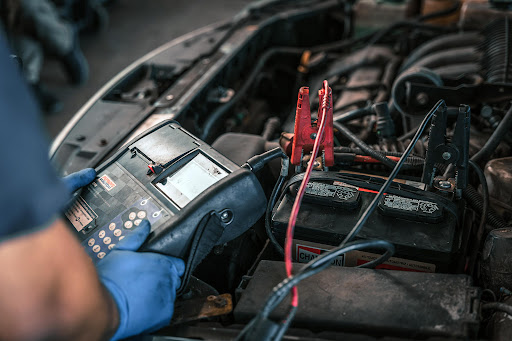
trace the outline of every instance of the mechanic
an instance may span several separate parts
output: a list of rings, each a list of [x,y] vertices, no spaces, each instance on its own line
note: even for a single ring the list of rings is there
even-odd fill
[[[2,160],[0,164],[0,206],[1,210],[0,233],[0,340],[88,340],[119,339],[160,328],[168,324],[172,315],[176,292],[185,267],[182,260],[154,253],[135,253],[150,232],[149,222],[144,221],[135,232],[116,245],[115,249],[95,267],[92,262],[59,215],[69,201],[70,193],[91,182],[96,177],[95,170],[87,169],[69,176],[61,180],[57,178],[47,158],[47,145],[41,131],[37,107],[21,78],[19,68],[10,57],[5,37],[0,30],[0,144],[2,148]]]

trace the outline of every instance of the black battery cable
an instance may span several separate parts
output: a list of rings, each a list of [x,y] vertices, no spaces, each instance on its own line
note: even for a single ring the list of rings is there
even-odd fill
[[[281,255],[285,254],[283,248],[276,239],[271,229],[270,222],[270,218],[271,212],[276,202],[277,196],[280,192],[288,174],[289,168],[289,158],[279,146],[260,155],[255,156],[249,159],[242,167],[246,168],[255,173],[263,168],[265,164],[276,158],[281,157],[281,168],[280,175],[273,190],[267,205],[267,209],[265,213],[265,230],[270,242]]]
[[[268,202],[267,209],[265,213],[265,227],[266,233],[271,243],[276,251],[282,256],[284,256],[284,249],[277,240],[274,235],[271,226],[271,215],[274,207],[276,203],[278,194],[280,193],[284,183],[286,179],[286,175],[283,177],[282,172],[278,179]]]

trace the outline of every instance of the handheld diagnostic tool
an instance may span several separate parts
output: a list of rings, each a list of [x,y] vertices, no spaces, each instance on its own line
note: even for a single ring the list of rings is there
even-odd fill
[[[263,215],[266,205],[266,198],[258,181],[252,172],[235,164],[208,145],[185,130],[175,121],[166,121],[143,133],[98,168],[96,180],[83,189],[65,215],[91,258],[97,262],[107,255],[119,241],[136,229],[144,218],[151,222],[151,233],[141,250],[157,252],[185,259],[189,273],[214,246],[228,242],[243,233]]]

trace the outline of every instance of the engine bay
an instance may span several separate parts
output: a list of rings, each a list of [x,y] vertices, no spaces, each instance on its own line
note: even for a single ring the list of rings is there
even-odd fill
[[[255,156],[279,148],[288,157],[271,161],[256,174],[268,201],[265,215],[239,237],[215,247],[195,269],[188,288],[177,300],[172,324],[154,334],[153,339],[256,340],[292,339],[299,340],[510,340],[512,336],[512,172],[512,21],[507,3],[475,1],[458,2],[435,0],[394,2],[358,1],[257,1],[232,20],[194,32],[138,60],[110,82],[85,105],[53,143],[50,158],[63,175],[87,167],[96,167],[144,130],[171,118],[238,166]],[[297,307],[289,310],[290,283],[285,268],[301,278]],[[294,232],[290,234],[290,221],[295,219]],[[285,262],[287,251],[294,263]]]

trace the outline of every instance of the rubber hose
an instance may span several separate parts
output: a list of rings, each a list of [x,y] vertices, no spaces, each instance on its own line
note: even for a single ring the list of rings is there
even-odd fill
[[[427,42],[417,48],[410,54],[408,58],[403,64],[400,69],[400,73],[408,68],[421,58],[427,55],[450,48],[466,47],[467,46],[479,44],[484,38],[477,32],[470,32],[461,34],[459,33],[445,35],[439,38],[434,39]]]
[[[335,152],[334,155],[335,164],[338,165],[350,165],[354,163],[354,154],[352,153],[339,153]],[[415,168],[420,167],[424,165],[424,160],[420,158],[412,156],[413,157],[407,157],[406,161],[404,162],[404,166],[408,166],[405,168],[401,168],[404,169]]]
[[[496,129],[488,140],[482,148],[475,154],[471,158],[472,161],[483,167],[489,159],[505,136],[509,132],[512,127],[512,106],[511,106],[501,121]]]
[[[344,123],[350,121],[354,119],[363,117],[371,114],[372,112],[371,107],[367,106],[367,107],[358,108],[341,114],[334,115],[333,120],[340,123]]]
[[[483,208],[483,199],[482,197],[473,186],[469,185],[463,191],[463,197],[468,203],[470,207],[480,215],[482,214]],[[490,207],[489,208],[487,214],[487,223],[495,228],[507,228],[508,226],[504,220]]]
[[[496,302],[492,302],[488,303],[482,304],[481,309],[484,310],[495,310],[506,313],[511,316],[512,316],[512,306],[504,303]]]
[[[462,195],[463,197],[469,205],[477,214],[481,216],[484,208],[483,199],[482,195],[469,183],[466,188],[463,190]],[[493,207],[488,207],[487,215],[486,220],[488,225],[490,225],[495,228],[507,228],[508,226],[506,222],[491,208]],[[448,168],[450,167],[443,164],[437,164],[438,168],[441,173],[445,174],[448,172],[453,172],[456,170]]]
[[[379,153],[374,150],[363,141],[360,139],[347,128],[343,125],[337,122],[333,122],[333,126],[344,136],[359,147],[363,154],[370,156],[375,159],[379,161],[388,167],[393,168],[397,164],[391,160]]]
[[[455,64],[437,67],[432,69],[432,71],[439,75],[442,78],[447,77],[445,78],[457,77],[463,74],[467,76],[477,74],[481,71],[481,66],[477,63],[464,63],[460,64]]]
[[[343,147],[334,147],[334,152],[337,153],[352,153],[361,155],[362,153],[361,149],[357,148]],[[425,161],[424,158],[414,155],[412,155],[407,158],[407,161],[412,165],[423,165]],[[378,153],[384,156],[391,156],[400,157],[404,154],[402,152],[380,151],[376,151],[376,153]]]
[[[433,68],[440,67],[444,67],[448,65],[466,63],[471,63],[478,62],[482,54],[478,51],[476,47],[464,47],[460,48],[454,48],[437,52],[433,54],[427,55],[421,58],[410,65],[404,72],[409,69],[415,67]]]

